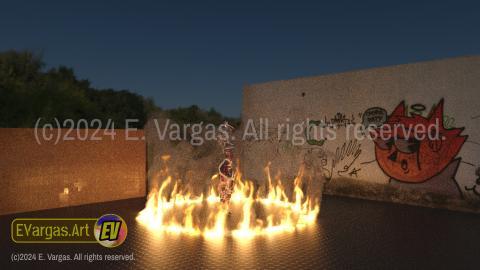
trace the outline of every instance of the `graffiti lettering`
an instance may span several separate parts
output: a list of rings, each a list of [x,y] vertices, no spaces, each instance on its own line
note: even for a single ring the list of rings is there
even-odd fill
[[[346,117],[346,114],[338,112],[331,118],[327,120],[327,116],[324,116],[324,119],[319,121],[321,122],[317,124],[321,127],[345,127],[349,125],[355,125],[356,123],[354,115],[352,114],[350,118]]]
[[[378,127],[385,123],[387,119],[387,112],[385,109],[378,107],[374,107],[366,110],[363,114],[362,119],[362,123],[365,128],[369,127],[370,126]]]

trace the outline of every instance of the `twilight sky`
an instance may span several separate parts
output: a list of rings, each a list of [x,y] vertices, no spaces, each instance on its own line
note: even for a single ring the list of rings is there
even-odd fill
[[[457,56],[480,54],[480,4],[475,2],[447,1],[423,1],[332,1],[325,3],[318,1],[93,1],[38,1],[9,1],[0,4],[0,50],[15,49],[28,49],[42,53],[48,66],[66,65],[73,68],[80,78],[90,80],[95,87],[104,88],[127,89],[155,99],[157,105],[166,108],[196,104],[203,108],[213,107],[229,116],[240,116],[242,87],[246,84],[299,77]]]

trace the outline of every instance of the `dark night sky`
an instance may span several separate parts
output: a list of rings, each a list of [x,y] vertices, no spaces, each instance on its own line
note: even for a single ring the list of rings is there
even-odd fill
[[[309,2],[217,1],[165,2],[161,1],[120,3],[116,1],[55,1],[38,1],[10,1],[0,4],[0,50],[15,49],[29,49],[42,53],[48,66],[66,65],[74,68],[80,78],[89,79],[95,87],[106,88],[129,89],[145,96],[152,96],[160,107],[167,108],[196,104],[204,108],[214,107],[226,115],[235,116],[240,114],[242,88],[244,84],[337,72],[355,69],[397,64],[463,55],[480,54],[480,3],[454,1],[444,3],[440,1],[406,3],[402,1],[351,1]]]

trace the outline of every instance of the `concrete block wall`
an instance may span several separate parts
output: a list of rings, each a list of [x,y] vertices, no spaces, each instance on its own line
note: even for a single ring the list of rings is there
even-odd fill
[[[263,131],[271,136],[257,140],[251,135],[246,136],[242,149],[243,170],[247,178],[262,181],[266,163],[271,162],[272,170],[280,172],[288,178],[295,174],[301,165],[310,167],[326,180],[326,193],[458,210],[480,212],[480,89],[480,56],[470,56],[334,74],[263,83],[248,86],[244,88],[242,119],[243,129],[248,130],[246,123],[250,121],[256,132]],[[428,121],[437,115],[444,129],[439,133],[446,136],[448,140],[436,141],[423,140],[416,143],[417,148],[407,153],[398,150],[400,142],[393,142],[384,149],[370,140],[358,140],[347,136],[347,125],[365,122],[417,122]],[[278,124],[306,123],[307,119],[313,123],[335,126],[336,136],[334,140],[316,140],[300,145],[295,144],[284,136],[288,133]],[[432,118],[432,109],[436,113]],[[278,134],[280,128],[280,140]]]
[[[61,141],[56,145],[46,142],[40,145],[36,141],[33,129],[10,129],[2,128],[0,132],[0,214],[6,214],[108,201],[146,196],[146,150],[145,141],[141,140],[144,131],[130,131],[129,136],[141,139],[131,141],[126,139],[124,130],[116,130],[116,135],[113,140],[101,131],[96,135],[100,140],[84,140]]]

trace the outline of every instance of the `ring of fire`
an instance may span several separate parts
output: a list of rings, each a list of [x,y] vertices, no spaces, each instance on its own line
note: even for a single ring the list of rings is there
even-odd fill
[[[270,235],[285,232],[291,232],[315,223],[320,209],[319,200],[305,195],[301,188],[303,169],[302,167],[295,178],[291,199],[286,195],[286,191],[278,178],[274,184],[270,176],[269,165],[265,169],[268,182],[268,191],[263,195],[255,195],[253,182],[241,179],[241,173],[237,171],[235,175],[235,185],[230,204],[226,205],[220,202],[220,198],[212,187],[207,195],[194,196],[180,189],[180,181],[173,181],[172,177],[168,175],[168,168],[163,170],[162,174],[167,175],[158,188],[153,188],[149,194],[145,208],[137,216],[137,221],[155,233],[163,233],[184,234],[194,236],[202,236],[207,239],[216,239],[228,236],[242,239],[265,235]],[[216,179],[219,175],[213,175],[212,180]]]

